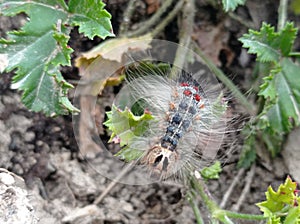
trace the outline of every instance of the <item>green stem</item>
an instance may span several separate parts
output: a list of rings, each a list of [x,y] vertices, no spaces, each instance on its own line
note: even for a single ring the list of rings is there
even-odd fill
[[[195,176],[191,176],[190,182],[191,184],[191,188],[196,190],[197,194],[198,193],[206,207],[207,207],[209,211],[212,215],[212,219],[216,219],[226,224],[231,224],[233,223],[231,219],[230,218],[238,219],[251,220],[265,220],[266,218],[262,215],[256,215],[241,213],[234,212],[226,210],[221,209],[209,196],[209,192],[205,190],[204,185],[204,184],[201,180],[196,178]]]
[[[280,2],[278,10],[278,24],[277,28],[279,32],[281,30],[283,29],[286,22],[287,16],[287,10],[288,0],[280,0]]]
[[[195,215],[195,216],[197,223],[198,224],[204,224],[204,221],[203,221],[201,213],[198,207],[193,194],[189,191],[188,193],[187,191],[187,199],[192,208]]]
[[[202,181],[197,179],[196,178],[195,176],[191,176],[191,181],[192,189],[195,189],[200,196],[202,200],[210,212],[213,213],[217,210],[219,210],[218,206],[208,195],[208,190],[207,192],[204,188],[204,185]]]
[[[225,212],[226,216],[236,219],[254,220],[264,220],[267,218],[262,215],[255,215],[251,214],[239,213],[226,210],[222,210]]]
[[[300,57],[300,52],[290,52],[289,55],[291,57]]]
[[[228,14],[230,18],[231,18],[237,21],[241,24],[249,29],[255,29],[255,25],[250,21],[247,21],[243,18],[232,12],[229,12]]]
[[[240,91],[235,85],[220,69],[216,67],[212,61],[206,57],[202,51],[194,41],[193,43],[195,52],[199,55],[209,68],[217,77],[232,93],[240,103],[242,105],[243,105],[250,115],[254,115],[255,113],[255,108]]]
[[[183,12],[183,17],[180,26],[181,27],[179,37],[179,46],[177,49],[172,69],[170,75],[172,77],[176,77],[178,69],[182,69],[183,68],[186,61],[186,56],[191,40],[191,38],[193,30],[195,11],[195,7],[194,0],[186,0],[184,5]]]
[[[154,25],[158,23],[161,18],[162,14],[166,12],[166,10],[170,7],[174,0],[165,0],[163,4],[151,18],[144,23],[140,24],[139,30],[138,28],[137,30],[127,33],[128,38],[129,37],[138,36],[145,33],[148,30]]]

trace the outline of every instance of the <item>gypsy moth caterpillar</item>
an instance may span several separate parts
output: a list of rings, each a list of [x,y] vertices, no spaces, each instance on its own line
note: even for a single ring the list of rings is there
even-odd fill
[[[139,107],[150,112],[154,119],[149,122],[148,129],[140,135],[133,137],[129,146],[143,152],[141,157],[138,161],[139,164],[146,167],[152,177],[157,177],[160,179],[168,179],[169,177],[178,176],[183,177],[188,173],[201,169],[215,159],[222,142],[226,129],[227,119],[224,115],[228,106],[221,93],[216,91],[214,86],[211,86],[202,81],[203,76],[197,77],[178,69],[176,77],[170,78],[167,70],[154,69],[146,63],[142,63],[134,71],[129,69],[126,81],[127,85],[120,92],[114,103],[117,107],[121,105],[131,109],[138,104]]]

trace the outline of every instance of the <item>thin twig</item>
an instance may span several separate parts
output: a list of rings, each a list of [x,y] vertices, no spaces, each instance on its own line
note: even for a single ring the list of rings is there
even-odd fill
[[[190,192],[187,192],[187,199],[192,208],[195,215],[195,216],[197,223],[198,224],[204,224],[200,210],[201,209],[199,209],[194,196],[192,193],[193,192],[188,191]]]
[[[249,29],[249,28],[251,29],[255,29],[255,25],[250,21],[248,21],[236,14],[232,12],[229,12],[228,14],[231,19],[235,20],[241,24]]]
[[[287,18],[287,10],[288,0],[280,0],[280,2],[278,10],[278,23],[277,27],[278,31],[282,30],[284,28]]]
[[[126,36],[130,37],[142,35],[143,34],[153,27],[154,25],[158,23],[163,13],[165,13],[168,8],[170,7],[174,0],[165,0],[163,4],[150,19],[145,22],[141,24],[140,23],[139,29],[136,30],[131,32],[128,32]]]
[[[244,106],[244,107],[250,115],[254,115],[256,114],[254,105],[251,104],[247,99],[240,91],[230,79],[218,68],[214,64],[209,58],[205,56],[201,49],[199,47],[194,41],[193,43],[194,49],[197,54],[198,54],[208,67],[213,73],[215,75],[216,75],[219,80],[229,89],[239,102],[240,104]]]
[[[160,33],[173,19],[173,18],[178,14],[179,10],[180,12],[184,3],[184,0],[179,0],[181,1],[178,1],[174,8],[168,14],[153,30],[150,34],[153,38],[154,37]]]
[[[122,170],[120,174],[113,180],[101,194],[101,195],[97,197],[93,203],[94,204],[96,205],[100,203],[104,198],[116,185],[134,166],[134,164],[133,163],[129,163],[131,164],[127,164],[129,165],[123,169]]]
[[[173,65],[174,65],[170,74],[172,76],[170,77],[175,77],[178,70],[178,68],[183,68],[186,62],[186,57],[187,51],[191,41],[191,38],[193,30],[195,11],[195,7],[194,0],[186,0],[183,10],[183,17],[179,28],[180,28],[179,46],[177,49]]]
[[[219,208],[225,208],[227,202],[233,191],[233,190],[237,184],[240,180],[242,175],[244,174],[245,170],[244,168],[241,168],[238,173],[235,177],[228,189],[224,195],[221,202],[219,206],[221,207]]]
[[[241,197],[240,195],[239,199],[236,204],[232,206],[232,210],[234,211],[238,211],[240,208],[245,199],[248,194],[250,187],[251,184],[255,173],[255,167],[256,169],[255,162],[251,167],[250,171],[247,173],[246,182],[241,194]]]
[[[131,20],[131,18],[135,9],[135,7],[134,7],[137,0],[130,0],[125,11],[123,15],[123,20],[120,26],[119,35],[120,36],[126,35],[126,33],[128,30],[129,25]]]

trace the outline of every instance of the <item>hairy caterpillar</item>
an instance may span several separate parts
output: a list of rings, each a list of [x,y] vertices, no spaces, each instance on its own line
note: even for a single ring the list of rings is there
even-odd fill
[[[220,92],[216,91],[216,86],[209,86],[200,80],[205,78],[202,76],[192,75],[179,70],[175,78],[169,78],[165,71],[155,70],[146,66],[139,66],[137,70],[138,75],[129,75],[127,78],[127,85],[119,94],[115,101],[117,107],[124,103],[124,98],[126,98],[126,107],[133,108],[137,104],[146,111],[152,114],[156,118],[149,123],[149,129],[141,136],[136,136],[131,143],[131,147],[144,152],[138,163],[145,166],[152,176],[162,179],[166,179],[175,175],[183,176],[186,172],[190,172],[202,168],[215,159],[221,144],[226,128],[226,118],[225,113],[227,105]]]

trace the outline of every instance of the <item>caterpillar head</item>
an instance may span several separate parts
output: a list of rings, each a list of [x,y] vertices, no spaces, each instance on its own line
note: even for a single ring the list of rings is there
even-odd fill
[[[142,161],[144,164],[148,165],[151,172],[151,176],[158,177],[161,179],[164,179],[169,177],[175,173],[176,173],[177,169],[179,156],[177,152],[176,151],[172,151],[159,145],[155,145],[152,149],[151,148],[145,156]]]

